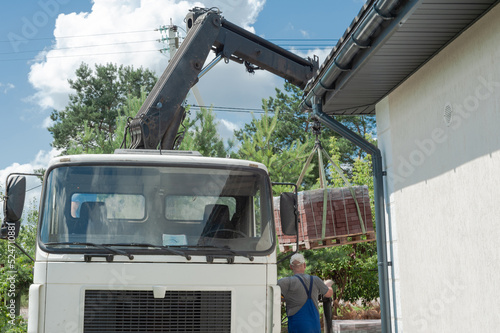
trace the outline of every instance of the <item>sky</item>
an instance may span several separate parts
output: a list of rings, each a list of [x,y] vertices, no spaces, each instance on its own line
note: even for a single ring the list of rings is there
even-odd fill
[[[51,147],[52,137],[46,128],[51,124],[50,115],[53,110],[63,110],[72,92],[67,81],[75,77],[75,71],[83,61],[90,65],[111,63],[148,68],[160,76],[168,63],[168,56],[157,51],[166,46],[156,41],[162,37],[159,31],[154,31],[161,26],[172,24],[185,28],[184,18],[191,7],[218,7],[226,19],[303,57],[318,55],[321,64],[363,6],[365,0],[286,0],[205,0],[199,1],[151,0],[17,0],[2,2],[0,13],[0,189],[3,193],[6,176],[13,172],[31,172],[37,168],[46,167],[50,159],[60,154]],[[282,88],[285,81],[267,72],[259,71],[252,75],[245,72],[244,66],[231,62],[227,64],[221,62],[201,79],[197,86],[204,105],[214,106],[219,132],[224,139],[252,119],[252,112],[217,112],[217,107],[243,108],[250,111],[261,109],[263,99],[275,95],[275,88]],[[38,182],[34,179],[27,184],[28,189],[35,188]],[[191,93],[187,103],[198,104]],[[29,193],[34,197],[39,193],[35,190]]]

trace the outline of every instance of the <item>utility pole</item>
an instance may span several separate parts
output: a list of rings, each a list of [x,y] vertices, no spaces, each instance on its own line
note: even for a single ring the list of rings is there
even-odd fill
[[[180,43],[179,31],[178,30],[179,27],[173,24],[170,18],[170,25],[166,26],[162,26],[158,29],[162,34],[162,38],[158,42],[167,42],[168,47],[166,49],[162,49],[161,52],[164,53],[168,50],[169,56],[169,63],[177,51],[179,47]],[[191,90],[196,100],[198,105],[203,106],[205,105],[201,97],[199,90],[195,84],[191,89]],[[163,37],[163,32],[166,32],[167,37]]]

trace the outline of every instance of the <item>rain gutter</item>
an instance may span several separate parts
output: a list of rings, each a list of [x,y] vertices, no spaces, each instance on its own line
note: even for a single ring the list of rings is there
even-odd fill
[[[314,97],[320,97],[325,101],[325,95],[329,92],[329,98],[334,97],[357,71],[358,68],[381,46],[386,42],[390,37],[406,20],[419,5],[422,0],[408,0],[396,17],[390,13],[403,1],[397,0],[378,0],[364,13],[358,25],[353,27],[352,31],[337,53],[333,55],[333,60],[329,63],[327,68],[318,80],[312,82],[312,88],[306,88],[307,94],[300,106],[301,110],[305,111],[309,110],[313,107]],[[376,37],[372,41],[372,35],[381,28],[384,30]],[[392,21],[384,28],[380,26],[386,21]],[[359,56],[354,67],[352,62],[355,56]],[[342,76],[342,80],[338,79]]]

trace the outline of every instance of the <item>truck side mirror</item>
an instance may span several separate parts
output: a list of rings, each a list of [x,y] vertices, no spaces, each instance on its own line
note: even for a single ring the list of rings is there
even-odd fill
[[[20,220],[23,212],[26,189],[26,178],[23,176],[15,176],[13,177],[7,177],[7,183],[3,210],[4,212],[4,221],[1,227],[0,234],[0,239],[8,239],[17,238],[20,227]]]
[[[282,231],[284,235],[298,235],[298,227],[297,204],[297,197],[296,193],[285,192],[280,195],[280,211],[281,223]]]

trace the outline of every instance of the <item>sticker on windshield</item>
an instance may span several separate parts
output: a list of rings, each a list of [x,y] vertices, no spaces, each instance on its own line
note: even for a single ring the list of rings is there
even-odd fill
[[[172,234],[163,234],[163,246],[180,246],[187,245],[187,238],[185,234],[178,235]]]

